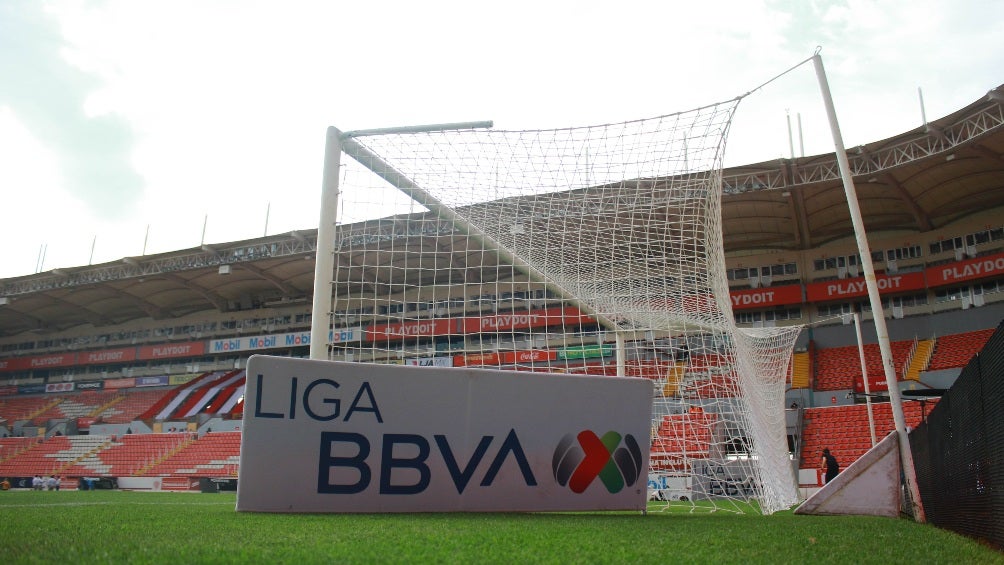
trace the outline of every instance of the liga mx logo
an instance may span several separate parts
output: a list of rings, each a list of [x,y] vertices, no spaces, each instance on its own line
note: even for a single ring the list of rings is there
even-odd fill
[[[561,439],[553,455],[552,466],[555,479],[563,487],[568,486],[574,493],[581,494],[598,477],[609,493],[613,494],[619,492],[626,486],[633,486],[640,476],[642,468],[642,457],[641,450],[635,438],[630,433],[623,436],[614,431],[608,431],[600,438],[592,430],[585,430],[575,434],[567,434]]]

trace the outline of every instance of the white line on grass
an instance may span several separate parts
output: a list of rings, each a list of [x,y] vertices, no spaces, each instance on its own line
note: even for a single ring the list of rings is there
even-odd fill
[[[165,506],[169,505],[200,506],[233,505],[233,501],[184,503],[182,502],[96,502],[65,502],[43,503],[15,504],[0,504],[0,510],[7,508],[46,507],[57,507],[110,505],[114,506],[125,505],[142,505]]]

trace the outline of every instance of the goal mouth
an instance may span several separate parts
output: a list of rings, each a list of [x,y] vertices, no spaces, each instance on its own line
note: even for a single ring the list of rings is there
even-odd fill
[[[390,210],[395,197],[400,214],[336,226],[330,311],[312,313],[330,320],[329,358],[349,361],[509,368],[517,370],[633,376],[651,379],[656,389],[650,467],[653,482],[666,473],[688,477],[686,492],[674,494],[676,502],[755,499],[766,514],[793,505],[798,495],[787,449],[783,403],[788,364],[800,327],[741,330],[734,323],[725,268],[721,220],[721,167],[729,126],[741,98],[690,111],[618,124],[550,130],[512,131],[474,128],[340,133],[338,148],[369,170],[369,184],[346,182],[338,204],[343,218],[368,208],[374,216]]]

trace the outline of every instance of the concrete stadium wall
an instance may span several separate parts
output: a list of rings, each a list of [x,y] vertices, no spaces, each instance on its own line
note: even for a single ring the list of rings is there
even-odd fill
[[[887,319],[887,326],[891,341],[902,341],[916,338],[923,339],[971,331],[975,329],[994,328],[1004,319],[1004,303],[994,303],[978,308],[962,309],[930,315],[912,317],[900,319]],[[819,327],[806,330],[801,337],[807,341],[811,335],[817,347],[826,348],[856,345],[855,333],[853,324],[841,325]],[[869,319],[862,322],[862,336],[865,343],[875,343],[877,339],[873,323]]]

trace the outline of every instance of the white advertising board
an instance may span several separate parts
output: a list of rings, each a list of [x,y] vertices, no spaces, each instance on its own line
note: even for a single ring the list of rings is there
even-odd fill
[[[237,511],[284,512],[394,512],[643,510],[646,504],[652,384],[648,379],[524,373],[480,369],[393,366],[254,356],[248,362],[237,502]]]

